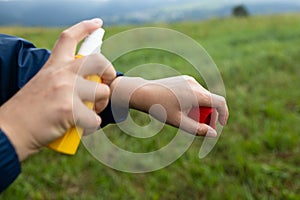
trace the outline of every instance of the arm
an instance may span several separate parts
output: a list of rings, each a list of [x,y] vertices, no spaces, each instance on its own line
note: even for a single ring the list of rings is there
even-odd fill
[[[44,49],[40,49],[36,48],[33,44],[23,39],[17,37],[1,34],[0,35],[0,77],[1,75],[0,84],[0,106],[9,99],[35,75],[47,61],[50,55],[50,51]]]
[[[178,76],[163,79],[153,80],[146,80],[142,78],[134,77],[119,77],[115,79],[111,85],[112,96],[111,99],[113,105],[120,107],[136,109],[150,114],[157,119],[161,121],[186,131],[190,133],[205,136],[215,137],[217,134],[215,130],[206,124],[200,123],[191,119],[188,115],[192,107],[196,107],[203,106],[216,108],[219,122],[223,125],[225,125],[227,121],[229,113],[225,99],[222,97],[211,93],[201,86],[194,78],[187,76]]]
[[[47,61],[51,54],[50,50],[37,48],[30,42],[21,38],[4,34],[0,34],[0,106],[3,104],[15,94],[28,82],[33,78]],[[122,121],[127,117],[127,113],[125,110],[123,116],[115,120],[112,114],[110,104],[99,114],[103,121],[100,127],[104,127],[108,124]],[[121,76],[122,74],[118,72],[116,76]]]
[[[93,111],[88,109],[83,103],[83,101],[96,101],[98,106],[98,111],[102,111],[106,107],[109,97],[110,91],[108,86],[115,77],[116,73],[113,67],[107,59],[102,55],[94,55],[75,60],[74,57],[77,43],[93,31],[102,26],[102,21],[98,19],[82,22],[64,31],[61,35],[54,48],[50,57],[40,71],[20,90],[10,99],[0,107],[0,127],[4,132],[15,148],[20,161],[25,159],[32,154],[36,152],[41,148],[58,138],[75,123],[89,132],[98,128],[101,122],[101,118]],[[86,75],[99,74],[103,79],[104,84],[95,83],[84,79]]]

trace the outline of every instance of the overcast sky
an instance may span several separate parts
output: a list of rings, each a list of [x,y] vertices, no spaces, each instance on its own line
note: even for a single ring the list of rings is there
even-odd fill
[[[300,5],[300,0],[185,0],[188,2],[194,1],[200,4],[202,4],[202,3],[206,5],[209,4],[216,4],[220,5],[225,4],[242,4],[261,3],[275,2],[288,3],[293,3],[299,5]],[[107,2],[112,3],[115,2],[113,1],[120,2],[120,0],[83,0],[85,2],[96,2],[103,3]],[[43,0],[45,2],[58,1],[62,2],[63,1],[75,2],[77,1],[82,2],[82,0]],[[30,1],[41,1],[39,0],[0,0],[0,2],[9,1],[19,2]],[[162,1],[169,2],[175,2],[180,0],[164,0]],[[132,0],[123,0],[127,2],[125,3],[131,4],[129,3],[134,1]],[[151,0],[148,0],[146,1],[151,2]]]
[[[298,0],[201,0],[201,2],[221,3],[240,3],[247,3],[256,2],[254,3],[261,2],[261,3],[268,2],[292,2],[300,4],[300,1]],[[116,0],[85,0],[85,2],[91,1],[96,2],[105,2],[109,1],[112,2]],[[0,0],[1,1],[17,1],[40,1],[38,0]],[[62,1],[72,1],[74,2],[78,1],[82,1],[80,0],[59,0]],[[166,0],[164,1],[168,1],[173,2],[178,0]],[[129,3],[132,0],[123,0]],[[46,1],[54,1],[52,0],[43,0]],[[152,0],[147,0],[150,1]]]

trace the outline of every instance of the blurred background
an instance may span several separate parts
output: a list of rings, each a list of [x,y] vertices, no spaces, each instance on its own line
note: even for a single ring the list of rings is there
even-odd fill
[[[88,18],[99,17],[104,20],[107,38],[123,31],[139,27],[151,26],[168,28],[182,32],[202,45],[218,66],[226,88],[226,97],[230,111],[230,119],[213,151],[203,159],[199,159],[198,154],[204,138],[196,138],[188,150],[177,160],[168,167],[154,172],[139,174],[133,174],[116,171],[100,163],[81,145],[75,157],[62,155],[45,148],[38,154],[25,161],[22,166],[22,173],[9,189],[0,195],[0,199],[161,199],[293,199],[300,199],[300,88],[300,0],[184,0],[151,0],[147,1],[131,0],[56,1],[20,0],[0,0],[0,33],[16,35],[34,43],[37,47],[51,49],[63,28]],[[117,70],[125,72],[135,66],[150,63],[158,63],[170,66],[182,74],[195,75],[193,67],[185,60],[171,53],[149,49],[134,51],[122,56],[113,62]],[[111,125],[104,128],[108,138],[119,147],[132,152],[149,152],[162,148],[173,139],[178,130],[167,125],[152,138],[140,139],[134,138],[121,131],[117,126]],[[138,125],[145,126],[150,122],[149,116],[132,110],[130,114]],[[159,71],[150,70],[154,77],[161,75]],[[199,82],[205,84],[200,77],[195,77]]]
[[[167,0],[163,1],[157,0],[144,1],[136,0],[90,0],[84,1],[74,0],[76,1],[68,0],[46,0],[42,1],[36,0],[0,0],[0,25],[44,26],[64,26],[73,24],[76,22],[93,17],[99,17],[103,19],[106,25],[125,24],[140,24],[158,22],[170,22],[202,20],[215,17],[226,17],[230,16],[232,12],[232,8],[238,5],[245,5],[251,14],[270,14],[292,12],[300,12],[300,2],[297,0],[287,0],[283,1],[279,0],[208,0],[201,1],[197,0]]]

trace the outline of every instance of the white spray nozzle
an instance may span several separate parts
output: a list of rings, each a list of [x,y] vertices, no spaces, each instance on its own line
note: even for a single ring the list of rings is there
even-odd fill
[[[81,46],[81,47],[78,53],[80,55],[85,56],[93,54],[96,54],[101,52],[101,47],[103,38],[105,31],[104,29],[100,28],[96,30],[91,34],[87,37]]]

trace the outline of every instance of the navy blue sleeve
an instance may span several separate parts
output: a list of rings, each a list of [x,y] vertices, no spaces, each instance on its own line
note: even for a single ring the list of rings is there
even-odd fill
[[[9,99],[35,75],[45,63],[48,59],[50,55],[50,51],[44,49],[40,49],[36,48],[33,44],[23,39],[17,37],[1,34],[0,35],[0,106]]]
[[[20,173],[21,171],[21,167],[16,153],[14,148],[7,137],[6,136],[0,129],[0,175],[1,179],[0,184],[0,193],[6,189],[17,177]]]
[[[10,98],[22,87],[41,69],[48,59],[51,53],[49,50],[36,48],[32,43],[23,39],[17,37],[1,34],[0,35],[0,106],[4,103]],[[110,103],[100,115],[103,121],[101,127],[103,127],[108,124],[113,123],[120,122],[126,119],[128,111],[120,108],[120,112],[117,116],[112,114],[111,104]],[[118,72],[117,75],[123,75]]]
[[[121,107],[114,105],[114,108],[113,105],[111,103],[111,101],[110,100],[106,108],[99,114],[102,120],[101,127],[104,127],[109,124],[113,122],[115,123],[119,123],[125,120],[126,120],[127,117],[129,112],[128,108]],[[117,76],[123,76],[123,74],[119,72],[117,72]]]

